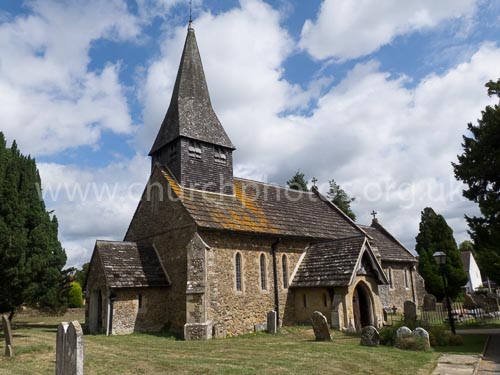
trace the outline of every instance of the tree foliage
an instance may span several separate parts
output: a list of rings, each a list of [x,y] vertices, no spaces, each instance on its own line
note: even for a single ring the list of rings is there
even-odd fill
[[[500,102],[492,106],[487,106],[482,112],[482,116],[476,126],[469,122],[468,127],[471,136],[463,136],[463,154],[458,156],[458,163],[453,163],[455,177],[465,183],[467,187],[463,192],[463,196],[479,204],[481,217],[466,217],[470,229],[470,233],[475,245],[478,262],[482,271],[500,285]],[[495,96],[500,98],[500,79],[495,82],[491,81],[486,84],[489,96]]]
[[[83,294],[81,285],[77,282],[76,281],[71,283],[68,293],[68,307],[73,308],[81,308],[83,305]]]
[[[309,191],[308,186],[308,182],[305,178],[305,175],[299,171],[297,171],[293,177],[289,180],[287,182],[288,187],[295,190],[305,191]]]
[[[350,198],[344,190],[336,183],[334,179],[329,181],[329,189],[327,193],[327,196],[330,200],[333,203],[339,208],[348,216],[354,221],[356,220],[356,215],[352,210],[350,204],[355,201],[355,198]]]
[[[90,262],[89,262],[82,264],[82,269],[76,269],[75,274],[74,274],[76,282],[78,282],[82,288],[85,286],[87,278],[88,271],[90,264]]]
[[[419,273],[424,278],[427,292],[433,294],[440,299],[444,297],[444,291],[442,279],[439,266],[434,260],[433,255],[436,251],[443,251],[446,255],[446,263],[444,267],[445,274],[448,282],[448,289],[449,297],[456,298],[467,281],[467,275],[463,268],[463,266],[457,246],[454,238],[452,229],[448,226],[443,216],[436,214],[432,208],[428,207],[421,212],[421,221],[419,227],[419,232],[416,238],[416,250],[419,255]]]
[[[43,201],[40,197],[40,189],[41,183],[35,160],[28,156],[22,155],[18,149],[15,140],[10,148],[6,148],[6,140],[0,131],[0,286],[0,312],[11,312],[11,316],[17,307],[25,303],[45,309],[57,310],[64,305],[65,293],[65,280],[62,269],[66,261],[66,255],[58,239],[58,219],[47,212]]]

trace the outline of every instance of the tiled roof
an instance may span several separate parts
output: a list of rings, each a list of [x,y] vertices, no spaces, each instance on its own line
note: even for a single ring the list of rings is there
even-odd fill
[[[162,287],[170,285],[157,256],[155,249],[151,246],[139,246],[134,242],[104,241],[97,240],[95,250],[99,255],[109,287],[114,288],[158,287]]]
[[[323,287],[346,286],[350,285],[353,279],[354,272],[357,271],[356,267],[365,243],[366,237],[362,236],[347,238],[316,244],[308,248],[304,257],[299,266],[291,284],[291,288],[298,287]],[[377,272],[384,282],[383,272],[373,256],[371,258],[373,268],[377,268]]]
[[[211,104],[209,93],[195,36],[194,30],[189,27],[169,107],[151,151],[150,155],[178,137],[181,136],[233,149],[233,145],[222,126]]]
[[[318,239],[332,239],[364,235],[364,232],[348,219],[336,208],[320,195],[312,192],[302,192],[268,184],[236,178],[234,180],[234,189],[235,195],[227,195],[196,190],[182,187],[173,179],[167,169],[162,168],[162,172],[170,185],[198,226],[202,228],[274,235]]]
[[[369,241],[373,247],[376,247],[383,261],[393,261],[416,262],[417,260],[413,255],[386,230],[377,222],[369,226],[359,226],[364,230],[374,239]]]

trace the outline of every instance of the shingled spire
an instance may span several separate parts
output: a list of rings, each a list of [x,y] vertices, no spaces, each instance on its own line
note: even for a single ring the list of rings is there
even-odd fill
[[[210,191],[232,193],[232,152],[235,148],[218,119],[212,106],[194,31],[190,23],[169,107],[153,146],[149,154],[152,158],[153,167],[157,163],[167,166],[182,185]],[[231,188],[221,187],[230,184]],[[203,187],[208,184],[212,187]]]

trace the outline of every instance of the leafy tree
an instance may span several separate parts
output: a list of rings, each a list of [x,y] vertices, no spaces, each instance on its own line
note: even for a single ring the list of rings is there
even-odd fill
[[[288,179],[287,184],[291,189],[303,191],[309,191],[308,186],[308,182],[305,178],[305,175],[299,171],[297,171],[293,177],[289,180]]]
[[[463,268],[463,266],[457,246],[454,238],[452,229],[448,226],[443,216],[436,214],[432,208],[428,207],[421,212],[421,221],[419,227],[419,232],[416,238],[416,250],[419,255],[419,272],[425,280],[426,290],[440,299],[444,297],[444,290],[439,265],[434,261],[433,254],[437,251],[442,251],[447,254],[444,269],[448,284],[448,291],[450,299],[456,298],[467,281],[467,275]]]
[[[81,287],[85,286],[87,277],[88,271],[90,264],[90,262],[89,262],[82,264],[82,269],[77,269],[75,272],[75,280],[79,283]]]
[[[453,163],[455,177],[465,183],[468,187],[462,194],[471,201],[478,203],[482,217],[466,217],[470,229],[470,233],[475,245],[478,263],[487,276],[500,285],[500,102],[492,106],[487,106],[482,112],[482,117],[478,121],[477,125],[468,124],[469,136],[463,136],[463,154],[458,156],[458,163]],[[500,79],[495,82],[489,81],[486,85],[490,97],[495,96],[500,98]]]
[[[467,251],[475,252],[474,251],[474,245],[471,241],[467,240],[465,240],[459,244],[459,248],[458,246],[460,252]]]
[[[51,310],[57,310],[64,306],[65,302],[64,288],[66,281],[62,272],[63,267],[66,261],[66,255],[58,239],[58,227],[57,218],[47,212],[43,201],[40,197],[38,188],[41,183],[35,160],[20,153],[14,140],[10,149],[6,147],[5,138],[0,131],[0,286],[0,312],[10,312],[9,318],[12,319],[16,308],[24,303]]]
[[[83,294],[81,285],[77,282],[72,282],[70,286],[70,288],[68,292],[68,307],[73,308],[81,308],[83,305]]]
[[[334,179],[329,181],[329,191],[327,192],[327,196],[331,201],[333,203],[339,208],[348,216],[354,221],[356,220],[356,214],[351,210],[350,204],[355,201],[355,198],[350,198],[344,190],[336,183]]]

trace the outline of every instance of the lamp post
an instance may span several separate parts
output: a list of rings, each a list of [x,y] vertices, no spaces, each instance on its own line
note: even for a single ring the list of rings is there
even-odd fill
[[[446,281],[445,271],[446,253],[438,251],[433,254],[433,256],[436,262],[439,266],[443,281],[444,292],[450,325],[451,330],[454,335],[456,334],[455,326],[452,312],[450,300],[448,296],[447,279]]]

